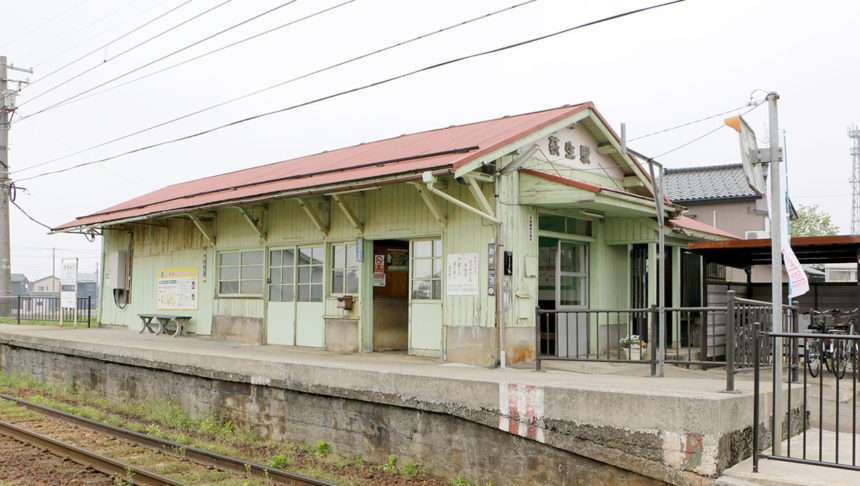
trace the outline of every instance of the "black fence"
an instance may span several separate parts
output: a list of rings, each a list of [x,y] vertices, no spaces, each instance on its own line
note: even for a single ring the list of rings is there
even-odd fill
[[[754,327],[755,375],[754,395],[753,471],[757,472],[760,458],[860,471],[857,461],[857,400],[858,360],[860,353],[860,334],[831,334],[759,332],[755,323]],[[792,382],[802,385],[803,402],[802,415],[794,417],[794,428],[790,405],[786,414],[784,431],[801,430],[800,451],[793,449],[790,434],[781,452],[777,453],[776,441],[781,440],[782,434],[771,433],[771,454],[761,453],[760,437],[766,432],[759,423],[760,409],[760,383],[759,350],[769,347],[761,343],[769,343],[771,350],[777,337],[782,338],[784,343],[783,361],[790,366]],[[825,402],[835,403],[832,417],[835,421],[835,433],[824,434]],[[840,426],[840,407],[850,407],[851,412],[850,427]],[[818,432],[809,436],[808,418],[817,407]],[[850,389],[852,397],[848,403],[841,404],[840,387]],[[771,413],[770,431],[776,430],[776,408]],[[788,386],[786,403],[792,404],[792,386]],[[817,387],[817,400],[810,400],[810,391]],[[775,380],[771,381],[770,392],[774,393],[779,385]],[[840,449],[840,431],[845,429],[842,445],[846,450]],[[824,396],[833,385],[834,396]]]
[[[659,309],[655,306],[649,308],[552,310],[536,309],[536,369],[541,370],[541,361],[588,361],[650,364],[652,376],[657,373],[659,333]],[[760,322],[763,329],[770,330],[772,325],[772,305],[768,302],[737,298],[730,290],[726,307],[683,307],[665,308],[666,336],[663,341],[665,346],[664,364],[708,367],[725,365],[727,373],[726,391],[734,391],[734,374],[739,371],[752,370],[754,366],[753,323]],[[786,329],[797,330],[797,307],[784,306],[782,318]],[[772,364],[771,349],[766,348],[759,350],[761,356],[765,356],[767,365]]]
[[[6,296],[0,298],[0,319],[10,319],[15,320],[17,324],[25,323],[29,321],[54,321],[59,323],[62,315],[62,322],[73,322],[77,312],[77,320],[89,327],[92,316],[93,302],[92,297],[84,297],[76,298],[76,309],[68,308],[61,308],[60,297],[24,296]]]

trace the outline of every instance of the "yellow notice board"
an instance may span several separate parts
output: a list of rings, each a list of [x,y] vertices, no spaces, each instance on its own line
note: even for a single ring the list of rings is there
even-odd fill
[[[165,269],[157,271],[157,296],[156,309],[161,310],[198,310],[198,296],[199,292],[198,271],[197,267]]]

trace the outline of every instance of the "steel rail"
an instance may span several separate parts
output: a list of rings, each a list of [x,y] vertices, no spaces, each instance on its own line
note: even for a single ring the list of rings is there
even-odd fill
[[[52,438],[17,426],[4,421],[0,421],[0,434],[6,435],[20,441],[52,452],[61,457],[66,457],[75,462],[85,466],[89,466],[101,472],[112,476],[124,478],[136,485],[151,486],[189,486],[186,484],[146,470]]]
[[[119,439],[135,443],[148,448],[159,450],[168,454],[181,457],[203,465],[213,466],[224,471],[246,474],[279,483],[297,486],[338,486],[336,484],[296,474],[193,447],[106,424],[0,393],[0,399],[12,401],[37,412],[46,415]]]

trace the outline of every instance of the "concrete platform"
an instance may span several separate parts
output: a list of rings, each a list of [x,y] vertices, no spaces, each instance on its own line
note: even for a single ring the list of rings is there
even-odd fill
[[[822,466],[817,466],[765,459],[759,459],[759,472],[752,472],[752,459],[750,458],[726,470],[721,478],[717,479],[716,486],[745,486],[752,485],[775,486],[781,485],[792,486],[853,486],[860,485],[860,472]],[[851,465],[853,440],[860,441],[851,434],[843,432],[839,434],[839,463]],[[837,433],[833,431],[822,431],[822,461],[827,462],[836,462],[835,446]],[[818,441],[820,429],[812,428],[807,431],[807,458],[818,460],[819,445]],[[791,457],[798,458],[803,457],[803,435],[797,435],[791,439]],[[788,441],[783,441],[783,451],[787,450]],[[771,453],[769,448],[764,454]],[[860,443],[856,445],[860,450]]]
[[[443,363],[438,360],[393,353],[346,354],[274,345],[249,345],[197,337],[176,337],[148,335],[125,330],[56,328],[32,326],[0,325],[3,369],[21,369],[23,353],[14,361],[6,356],[25,352],[67,356],[228,382],[418,410],[454,416],[670,484],[712,484],[717,476],[750,452],[753,400],[751,382],[738,379],[739,394],[720,393],[725,385],[725,373],[719,370],[701,371],[667,366],[665,378],[650,378],[648,365],[546,362],[549,371],[539,373],[528,369],[490,369]],[[43,374],[59,380],[68,379],[69,370],[45,370]],[[762,410],[770,410],[767,395],[762,402]]]

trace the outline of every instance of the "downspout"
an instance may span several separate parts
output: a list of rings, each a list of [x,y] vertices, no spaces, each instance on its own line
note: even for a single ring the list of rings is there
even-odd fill
[[[505,361],[504,340],[504,304],[503,293],[504,287],[502,283],[503,275],[504,271],[500,264],[501,263],[504,233],[502,221],[498,218],[473,207],[434,187],[436,178],[430,171],[422,173],[422,179],[425,184],[427,191],[455,205],[473,213],[496,224],[496,276],[497,296],[496,315],[499,323],[500,365],[503,369],[506,365]],[[498,181],[494,190],[496,200],[498,204]]]

